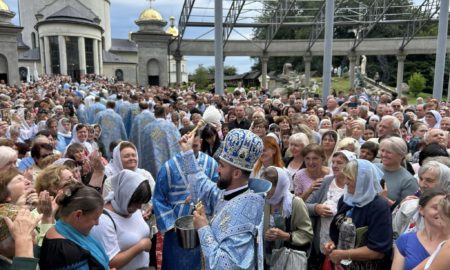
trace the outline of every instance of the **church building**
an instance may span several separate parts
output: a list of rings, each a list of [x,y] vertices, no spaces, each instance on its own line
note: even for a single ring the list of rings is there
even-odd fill
[[[0,39],[3,43],[0,47],[0,78],[11,84],[16,84],[27,79],[44,74],[58,74],[71,76],[75,80],[80,80],[87,74],[97,74],[113,77],[117,80],[140,85],[167,85],[176,83],[176,61],[169,53],[168,46],[179,35],[174,23],[174,18],[170,17],[171,24],[165,29],[167,24],[158,11],[150,7],[142,11],[135,22],[139,28],[136,32],[130,33],[128,39],[122,39],[112,38],[110,11],[111,0],[19,0],[19,6],[20,26],[12,25],[11,20],[15,15],[4,2],[0,0]],[[188,75],[186,61],[182,59],[177,59],[181,65],[181,82],[187,82]],[[17,52],[12,52],[15,47]]]

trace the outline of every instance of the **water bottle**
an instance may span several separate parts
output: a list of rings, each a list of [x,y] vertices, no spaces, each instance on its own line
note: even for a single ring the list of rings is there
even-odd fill
[[[353,225],[352,220],[350,217],[346,217],[348,218],[341,224],[339,229],[340,233],[339,232],[338,247],[336,247],[340,250],[347,250],[352,249],[355,247],[356,235],[356,228],[354,224]],[[343,265],[348,265],[352,263],[352,260],[348,259],[345,259],[340,262]]]

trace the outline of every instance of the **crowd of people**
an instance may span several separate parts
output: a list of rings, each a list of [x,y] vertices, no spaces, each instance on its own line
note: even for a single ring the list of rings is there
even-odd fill
[[[371,97],[362,89],[351,89],[348,94],[336,93],[327,97],[325,107],[318,95],[310,96],[299,91],[283,95],[272,95],[264,89],[238,87],[234,92],[220,96],[210,92],[198,92],[192,88],[170,87],[139,87],[98,77],[87,77],[80,83],[73,83],[67,76],[52,76],[18,86],[0,85],[0,269],[151,269],[286,269],[449,269],[450,233],[450,104],[430,98],[418,98],[415,104],[408,104],[408,99],[387,93]],[[177,219],[191,215],[200,245],[189,249],[181,247],[175,228]],[[202,116],[208,106],[214,106],[220,114],[221,122],[203,125]]]

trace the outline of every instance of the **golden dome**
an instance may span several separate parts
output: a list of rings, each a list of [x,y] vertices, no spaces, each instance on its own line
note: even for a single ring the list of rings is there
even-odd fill
[[[139,21],[148,21],[152,20],[157,21],[163,21],[163,19],[159,12],[151,8],[148,8],[141,13],[139,17]]]
[[[173,37],[177,37],[179,32],[178,33],[178,29],[176,27],[172,26],[171,26],[167,29],[166,33],[172,35]]]
[[[6,11],[10,11],[10,10],[7,4],[3,2],[5,1],[1,0],[0,1],[0,10]]]

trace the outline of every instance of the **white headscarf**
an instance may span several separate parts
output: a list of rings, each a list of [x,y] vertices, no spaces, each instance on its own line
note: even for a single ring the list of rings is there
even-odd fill
[[[113,156],[112,161],[109,166],[113,174],[112,175],[118,174],[118,173],[124,169],[123,166],[121,159],[121,151],[120,149],[123,142],[121,142],[114,148],[113,152]],[[134,147],[134,149],[136,152],[136,157],[138,163],[139,161],[139,159],[136,147]]]
[[[92,146],[87,140],[83,142],[80,141],[78,137],[76,129],[79,124],[75,124],[72,130],[72,135],[73,133],[72,139],[69,145],[69,146],[74,143],[79,143],[81,144],[88,150],[89,154],[93,152],[94,148]]]
[[[275,168],[278,175],[278,179],[275,191],[271,198],[266,199],[267,203],[271,205],[276,205],[282,201],[282,217],[286,218],[290,217],[292,212],[292,206],[293,196],[289,190],[290,184],[290,177],[287,172],[283,169],[278,167],[272,166],[267,167],[270,168]]]
[[[381,180],[384,174],[379,168],[372,163],[366,160],[357,159],[357,175],[355,180],[356,182],[354,194],[348,193],[347,186],[345,188],[344,198],[344,202],[348,205],[356,207],[362,207],[372,202],[375,197],[383,190],[380,184],[380,180]]]
[[[112,205],[115,211],[116,212],[121,215],[129,215],[128,208],[129,203],[131,198],[135,191],[142,182],[147,180],[145,177],[138,173],[125,169],[120,172],[111,178],[111,182],[113,191],[110,192],[105,199],[106,202],[111,202]]]
[[[64,127],[63,122],[65,121],[69,122],[71,121],[67,118],[61,118],[58,122],[57,130],[59,134],[63,135],[64,136],[71,136],[71,131],[66,131],[66,129]]]
[[[427,113],[431,113],[435,119],[436,120],[436,124],[431,128],[440,128],[440,124],[442,119],[442,117],[438,111],[434,110],[431,110]]]

